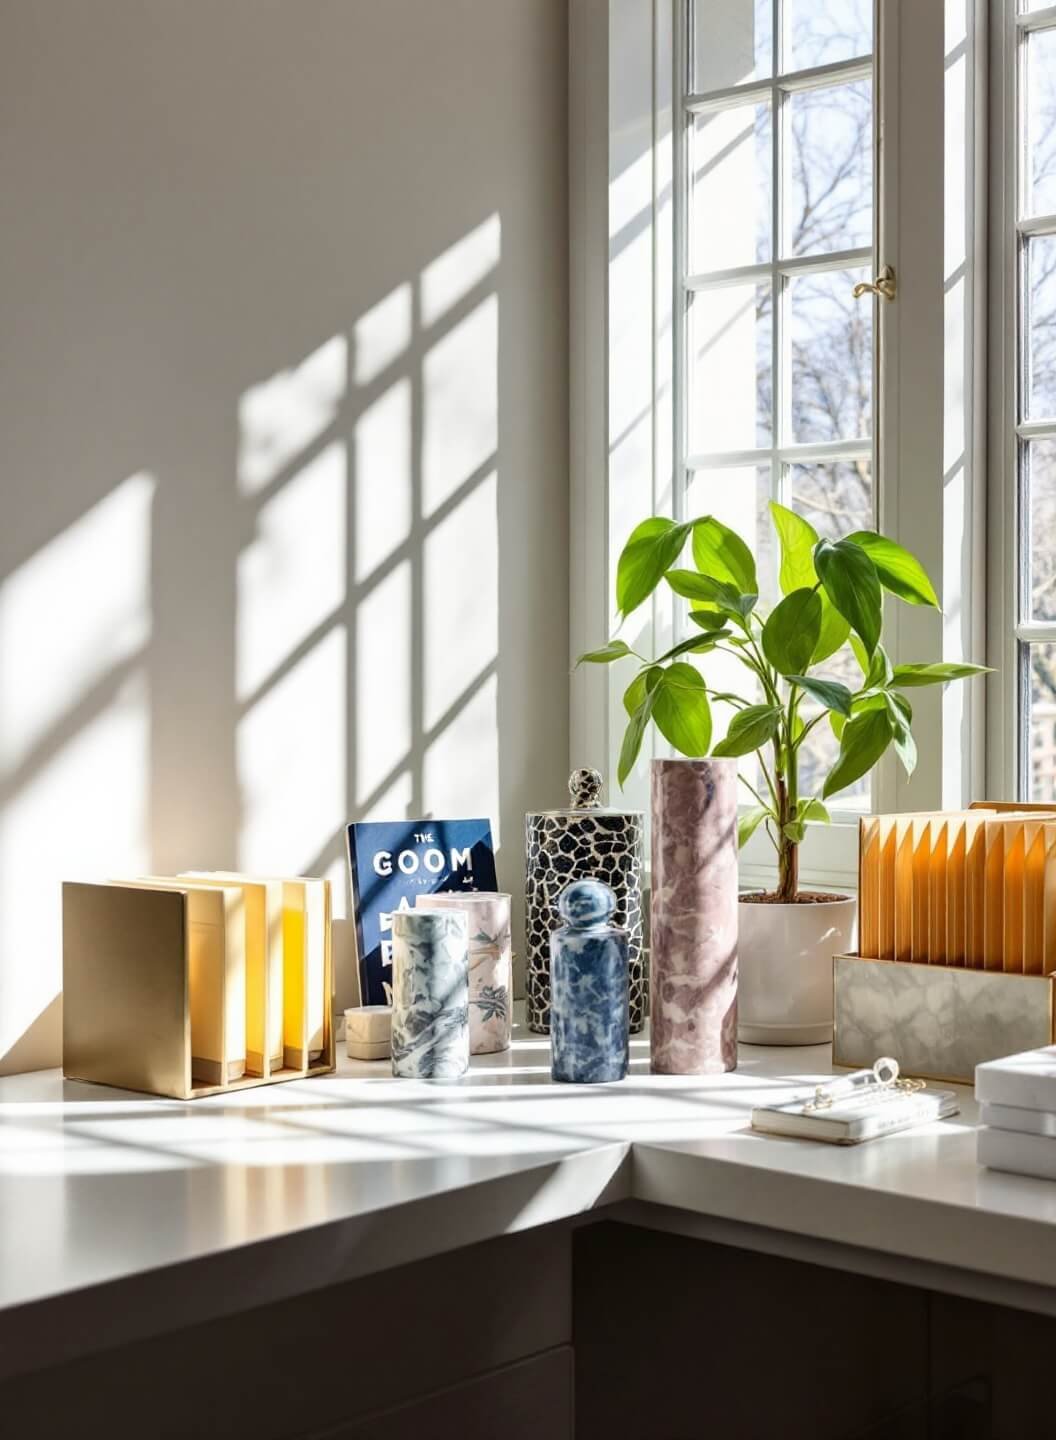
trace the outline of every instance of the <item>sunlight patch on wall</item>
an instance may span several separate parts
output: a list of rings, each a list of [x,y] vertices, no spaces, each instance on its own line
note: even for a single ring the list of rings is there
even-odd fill
[[[145,473],[131,476],[6,578],[0,586],[0,775],[10,776],[33,750],[108,674],[142,649],[149,635],[150,513],[155,481]]]
[[[347,337],[335,334],[295,367],[278,373],[246,391],[239,401],[240,436],[237,479],[240,493],[250,495],[262,490],[333,424],[347,391]]]
[[[256,533],[251,543],[239,554],[237,569],[237,695],[244,702],[341,604],[345,597],[346,541],[346,454],[344,444],[335,440],[262,505],[256,517]]]
[[[404,770],[377,798],[375,802],[357,812],[357,819],[384,821],[407,818],[422,818],[416,813],[412,813],[413,791],[412,777],[409,770]]]
[[[0,830],[0,1061],[61,990],[61,924],[60,883],[63,879],[94,878],[142,873],[149,869],[148,825],[149,705],[146,677],[138,672],[123,682],[112,700],[22,784],[3,808]]]
[[[479,676],[495,661],[498,651],[498,547],[497,476],[494,470],[472,489],[452,513],[430,531],[424,544],[424,721],[426,730],[433,729]],[[488,743],[493,752],[497,745],[497,735],[491,734]]]
[[[423,513],[429,516],[496,453],[498,442],[498,297],[491,294],[430,348],[423,363],[424,402],[422,467],[423,483]]]
[[[267,873],[301,873],[345,822],[346,752],[346,629],[336,624],[302,659],[254,704],[238,725],[236,741],[238,776],[242,801],[238,866]]]
[[[500,843],[499,816],[497,677],[491,674],[481,687],[459,711],[427,749],[424,764],[424,796],[426,811],[440,815],[491,816],[496,846]]]
[[[366,386],[406,351],[410,344],[413,319],[413,298],[410,284],[405,281],[354,323],[354,378],[357,385]]]
[[[412,611],[412,574],[410,561],[403,561],[359,602],[356,612],[356,678],[355,691],[356,761],[355,794],[357,806],[366,804],[400,762],[408,756],[412,747],[411,692],[413,630]]]
[[[149,721],[147,681],[139,663],[151,632],[149,575],[154,478],[141,472],[128,478],[18,568],[0,586],[0,1062],[61,991],[60,880],[144,869],[149,861],[147,820]],[[23,1064],[46,1063],[50,1055],[23,1052]],[[40,1044],[55,1043],[51,1032]]]
[[[355,580],[361,581],[385,561],[409,536],[411,527],[412,493],[412,393],[410,380],[403,378],[387,389],[356,421],[354,451],[355,500],[354,504]]]
[[[432,325],[492,272],[499,263],[501,248],[501,224],[499,214],[493,214],[479,226],[468,233],[424,268],[421,277],[421,319],[424,326]]]

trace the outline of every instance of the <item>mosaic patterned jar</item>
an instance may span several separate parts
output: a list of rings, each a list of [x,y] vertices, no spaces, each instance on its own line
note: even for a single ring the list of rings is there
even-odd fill
[[[565,887],[574,880],[597,879],[610,887],[616,899],[612,925],[627,932],[631,1034],[642,1031],[646,1016],[646,979],[643,946],[641,882],[643,815],[639,812],[609,810],[600,805],[602,777],[595,769],[576,769],[568,781],[572,804],[568,809],[528,813],[526,819],[526,1016],[529,1030],[546,1035],[550,1029],[550,941],[552,932],[562,924],[557,901]]]

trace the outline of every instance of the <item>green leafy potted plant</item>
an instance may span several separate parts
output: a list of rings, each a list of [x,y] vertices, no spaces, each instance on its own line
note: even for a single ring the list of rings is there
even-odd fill
[[[741,536],[710,515],[683,522],[652,516],[634,529],[617,563],[617,603],[624,620],[664,582],[689,604],[690,636],[653,660],[640,656],[619,637],[580,658],[582,662],[607,663],[633,659],[639,663],[623,699],[629,717],[617,771],[622,786],[635,763],[649,722],[684,756],[758,757],[759,784],[741,775],[753,802],[739,820],[740,844],[763,825],[776,848],[777,882],[774,891],[743,895],[740,927],[741,1039],[775,1043],[810,1043],[831,1038],[831,955],[850,945],[854,900],[799,890],[799,849],[809,823],[829,823],[826,800],[867,774],[892,745],[908,775],[917,764],[909,690],[981,674],[986,667],[962,662],[892,664],[881,642],[884,591],[911,605],[939,608],[936,593],[921,563],[906,549],[874,531],[858,531],[837,540],[822,539],[805,519],[773,501],[770,509],[780,549],[779,600],[763,614],[755,559]],[[801,785],[803,748],[818,725],[829,724],[839,742],[839,753],[819,788]],[[738,660],[748,682],[741,693],[714,690],[694,662],[715,652]],[[734,711],[722,739],[712,745],[712,705],[718,700]],[[854,654],[856,685],[823,672],[848,659],[845,646]],[[689,543],[694,569],[679,564]]]

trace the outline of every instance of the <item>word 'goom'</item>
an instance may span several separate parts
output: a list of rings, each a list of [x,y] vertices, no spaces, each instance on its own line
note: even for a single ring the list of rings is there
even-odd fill
[[[472,870],[472,856],[470,846],[460,849],[452,847],[448,855],[438,848],[432,847],[419,854],[412,850],[401,850],[395,858],[395,866],[403,875],[413,875],[421,868],[432,874],[439,874],[449,867],[453,873],[465,868]],[[372,863],[375,873],[382,877],[392,876],[394,869],[394,858],[391,852],[381,850],[374,855]]]

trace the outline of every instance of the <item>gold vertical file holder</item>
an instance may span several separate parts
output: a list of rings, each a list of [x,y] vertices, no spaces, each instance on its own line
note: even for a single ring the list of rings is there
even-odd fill
[[[1056,868],[1035,850],[1037,834],[1056,813],[1054,805],[978,801],[964,812],[864,817],[860,823],[859,868],[859,953],[833,956],[833,1064],[855,1068],[871,1065],[877,1053],[896,1056],[905,1074],[972,1085],[976,1065],[1000,1056],[1056,1043],[1056,952],[1041,943],[1038,928],[1056,938]],[[1037,816],[1026,827],[1029,837],[1010,829],[1007,846],[1000,825],[988,839],[982,813],[989,810],[995,820],[1012,812]],[[1036,958],[1032,969],[1024,961],[1028,953]]]
[[[63,1074],[70,1078],[185,1100],[333,1072],[336,1064],[332,1006],[331,900],[329,883],[325,888],[323,1046],[320,1058],[303,1066],[274,1068],[266,1055],[261,1073],[218,1084],[202,1084],[191,1077],[190,942],[186,898],[180,891],[68,882],[63,885]]]

